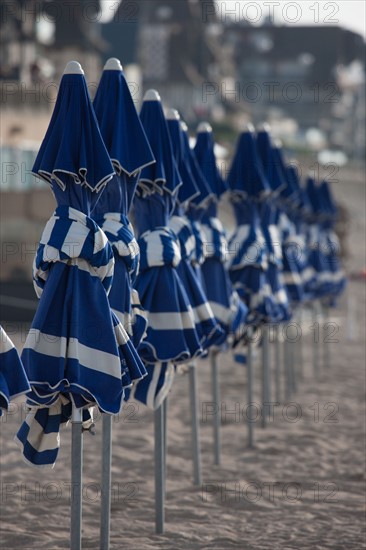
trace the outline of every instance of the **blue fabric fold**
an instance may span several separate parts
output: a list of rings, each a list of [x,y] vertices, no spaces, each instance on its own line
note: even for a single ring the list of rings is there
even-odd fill
[[[0,325],[0,417],[4,411],[7,411],[11,400],[21,395],[25,394],[30,391],[30,386],[24,368],[17,351],[13,343],[2,327]]]
[[[64,191],[70,182],[69,175],[75,184],[80,184],[89,188],[93,191],[100,191],[114,175],[114,170],[108,152],[102,139],[94,111],[92,107],[84,75],[65,74],[62,78],[55,106],[48,129],[37,156],[32,170],[35,175],[50,183],[53,179]]]

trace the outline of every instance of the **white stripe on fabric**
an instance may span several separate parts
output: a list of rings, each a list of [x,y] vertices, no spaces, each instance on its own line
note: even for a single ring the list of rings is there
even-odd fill
[[[146,398],[146,406],[147,406],[152,409],[155,410],[155,398],[156,390],[162,367],[161,364],[156,364],[153,368],[153,376],[149,385],[149,387]]]
[[[195,329],[195,322],[193,312],[191,308],[186,312],[167,312],[151,313],[145,310],[148,318],[149,325],[148,325],[151,329],[164,331],[188,329]]]
[[[58,218],[54,216],[52,216],[48,221],[43,231],[40,243],[42,244],[46,244],[49,240],[54,229],[55,224]]]
[[[287,285],[294,285],[299,286],[302,284],[303,280],[300,274],[296,272],[284,272],[282,276],[282,278],[283,282]]]
[[[275,293],[274,297],[277,304],[288,304],[288,298],[285,290],[283,289]]]
[[[169,363],[166,368],[165,376],[164,379],[164,383],[158,393],[156,393],[154,403],[154,410],[158,409],[162,404],[168,395],[172,387],[174,381],[175,375],[175,366]]]
[[[212,319],[214,319],[214,315],[207,301],[206,303],[192,308],[193,312],[196,322],[200,322]]]
[[[82,366],[114,377],[121,380],[121,365],[119,356],[113,355],[94,348],[90,348],[80,343],[77,339],[73,338],[58,337],[40,332],[38,329],[31,328],[27,337],[24,349],[31,349],[41,354],[57,358],[65,358],[78,360]],[[32,344],[31,339],[35,342]]]
[[[115,333],[118,345],[124,345],[128,343],[129,342],[129,338],[128,334],[123,325],[119,324],[115,326]]]
[[[239,246],[246,241],[248,237],[250,232],[251,227],[248,223],[248,225],[240,225],[234,233],[231,238],[230,247],[233,243],[233,239],[235,239],[235,244],[238,244]]]
[[[282,260],[282,248],[279,230],[278,230],[277,226],[273,225],[269,225],[269,232],[274,252],[275,258],[278,260]]]
[[[229,322],[231,314],[231,309],[228,307],[223,306],[217,302],[209,301],[209,304],[213,312],[215,317],[220,321],[226,324]]]
[[[38,453],[46,451],[51,451],[60,447],[60,435],[59,431],[56,432],[44,433],[44,429],[40,423],[36,420],[35,415],[38,409],[35,409],[27,415],[25,421],[30,429],[27,437],[27,441],[33,448],[37,449]],[[58,403],[49,408],[49,415],[57,415],[61,414],[61,407]]]
[[[314,269],[314,268],[309,267],[305,269],[304,270],[302,273],[302,278],[304,282],[307,282],[314,278],[317,275],[315,270]]]
[[[164,253],[166,247],[171,247],[173,253],[172,266],[177,267],[181,260],[181,254],[180,247],[175,235],[169,227],[162,227],[152,231],[148,231],[141,235],[140,240],[146,242],[146,260],[148,267],[161,267],[167,264],[164,258]],[[164,243],[161,237],[167,238],[167,242]]]
[[[14,344],[13,343],[6,333],[4,329],[0,326],[0,339],[1,337],[0,346],[0,353],[6,353],[11,350],[15,348]]]
[[[64,241],[60,250],[71,258],[75,258],[79,257],[84,246],[90,231],[87,227],[78,223],[73,223],[65,237]],[[95,238],[94,247],[94,253],[96,252],[95,248],[96,242]],[[101,250],[102,249],[97,249],[97,251]],[[94,236],[97,237],[97,235]]]

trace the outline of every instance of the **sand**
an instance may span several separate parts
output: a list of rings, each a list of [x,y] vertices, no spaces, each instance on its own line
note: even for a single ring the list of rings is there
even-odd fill
[[[259,421],[255,427],[255,449],[247,450],[247,429],[242,415],[246,405],[245,367],[235,363],[229,353],[220,359],[222,398],[222,428],[222,466],[213,466],[212,425],[202,412],[211,400],[210,367],[206,360],[198,364],[200,399],[203,484],[200,488],[193,488],[190,443],[190,415],[187,376],[178,376],[169,399],[166,520],[166,533],[158,537],[154,533],[153,417],[151,412],[136,404],[125,409],[113,426],[113,480],[111,549],[144,550],[158,548],[164,550],[228,549],[232,548],[266,550],[362,549],[365,543],[364,520],[364,417],[365,374],[364,369],[365,286],[363,281],[352,281],[338,308],[332,312],[331,320],[338,327],[337,342],[330,344],[331,364],[327,369],[323,361],[324,346],[319,343],[320,365],[317,380],[312,367],[313,348],[310,315],[305,315],[303,322],[304,379],[292,399],[292,405],[282,403],[275,407],[274,417],[266,429],[262,429]],[[12,438],[21,422],[22,408],[15,404],[11,414],[0,421],[1,479],[1,549],[54,549],[69,548],[70,448],[70,428],[63,429],[61,450],[54,470],[37,470],[25,465]],[[83,548],[99,548],[101,421],[96,419],[96,436],[84,435],[84,489]],[[365,226],[364,207],[359,204],[364,192],[358,185],[347,184],[349,193],[339,184],[339,195],[355,213],[351,221],[349,238],[355,268],[363,265],[360,231]],[[256,401],[260,403],[260,353],[255,367],[256,385]],[[353,303],[355,323],[350,332],[347,308]],[[240,411],[235,415],[229,413],[236,408]],[[20,349],[22,344],[20,335],[17,340]]]

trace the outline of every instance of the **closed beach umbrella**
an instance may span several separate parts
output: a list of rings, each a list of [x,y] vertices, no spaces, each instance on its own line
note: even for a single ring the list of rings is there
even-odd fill
[[[303,234],[303,225],[300,196],[300,185],[295,167],[291,167],[294,172],[293,176],[296,180],[298,191],[295,204],[291,205],[283,201],[281,193],[283,193],[288,186],[287,179],[289,176],[282,156],[281,145],[278,143],[272,148],[276,169],[279,175],[284,184],[278,197],[277,204],[279,212],[278,221],[278,226],[282,245],[283,259],[283,279],[291,305],[296,306],[303,302],[305,296],[304,292],[302,274],[306,262],[305,247],[305,240]]]
[[[261,212],[263,198],[269,193],[269,185],[264,175],[262,167],[258,157],[253,127],[251,127],[240,135],[233,161],[228,177],[228,183],[230,190],[230,195],[236,219],[237,226],[229,242],[231,254],[228,265],[231,279],[239,295],[249,309],[248,322],[258,325],[264,321],[272,320],[275,315],[275,304],[267,277],[268,263],[268,249],[262,227]]]
[[[139,180],[139,189],[134,202],[134,212],[136,231],[138,235],[141,254],[140,272],[135,284],[148,319],[147,333],[139,348],[140,355],[146,364],[153,366],[158,363],[175,363],[184,362],[201,354],[202,350],[196,330],[193,311],[177,270],[181,260],[179,243],[175,234],[170,227],[170,221],[178,201],[178,196],[182,181],[175,161],[167,124],[159,95],[152,90],[146,94],[140,117],[157,162],[142,170]]]
[[[334,229],[338,215],[337,205],[334,201],[328,181],[323,180],[319,188],[319,193],[322,199],[323,220],[322,225],[322,235],[323,233],[322,244],[328,263],[329,269],[331,276],[332,290],[326,301],[327,305],[335,305],[337,299],[344,290],[346,285],[346,278],[340,262],[340,243],[337,235]]]
[[[120,63],[117,59],[113,58],[106,63],[93,104],[102,136],[116,173],[99,200],[92,214],[93,218],[104,231],[113,249],[115,260],[115,265],[113,282],[109,295],[110,305],[130,337],[134,346],[138,346],[146,329],[146,319],[141,313],[137,292],[132,287],[138,273],[139,261],[139,248],[128,215],[136,188],[139,174],[143,168],[155,162],[152,152],[136,109]],[[101,548],[109,548],[111,481],[112,427],[110,415],[103,415],[102,478],[101,523]],[[139,373],[140,359],[135,369]]]
[[[10,402],[12,399],[25,394],[30,390],[30,386],[24,368],[17,351],[13,343],[2,327],[0,325],[0,417],[4,411],[8,411]]]
[[[247,308],[241,300],[232,285],[226,265],[230,252],[225,230],[222,223],[218,217],[218,203],[227,190],[226,184],[221,176],[217,165],[215,153],[215,144],[211,126],[207,123],[200,123],[197,132],[197,139],[194,151],[199,167],[208,185],[212,198],[205,203],[199,219],[203,233],[203,261],[201,268],[207,297],[215,316],[226,335],[227,344],[236,343],[236,339],[242,337],[242,331],[247,318]],[[217,350],[212,350],[211,357],[213,400],[219,412],[221,404],[218,364],[217,359]],[[218,411],[214,416],[214,464],[220,464],[221,460],[221,419]],[[190,215],[196,219],[197,209],[192,208]]]
[[[195,318],[197,332],[203,349],[208,349],[212,344],[220,345],[226,338],[215,318],[197,273],[192,266],[192,260],[195,250],[195,237],[190,223],[186,215],[187,207],[193,199],[199,200],[200,192],[191,169],[190,160],[187,156],[187,151],[185,145],[185,136],[181,126],[179,113],[174,110],[170,110],[167,115],[167,121],[175,158],[183,183],[178,192],[178,202],[169,225],[176,235],[180,245],[182,260],[177,268],[178,272],[191,304]]]
[[[326,252],[327,247],[324,243],[323,232],[324,213],[322,207],[322,200],[316,180],[309,176],[306,183],[306,191],[310,204],[311,210],[309,218],[309,229],[308,238],[309,254],[308,263],[310,268],[309,272],[311,276],[309,281],[307,281],[307,289],[310,296],[313,300],[321,299],[331,294],[333,288],[332,277],[329,267]]]
[[[163,414],[161,405],[167,396],[174,379],[175,364],[188,361],[201,354],[202,349],[196,327],[194,314],[177,269],[182,259],[180,247],[177,237],[170,227],[170,221],[178,201],[178,195],[182,182],[174,157],[172,145],[159,94],[151,89],[145,96],[140,117],[157,163],[144,168],[140,176],[138,192],[134,202],[134,211],[135,223],[141,255],[140,270],[136,283],[142,305],[147,313],[148,325],[146,336],[139,346],[139,352],[147,366],[148,376],[134,387],[130,395],[155,410],[155,481],[156,503],[156,530],[159,534],[164,531],[164,500],[165,490],[164,427]]]
[[[93,218],[106,234],[113,249],[115,260],[114,280],[108,298],[113,310],[132,339],[135,346],[139,344],[146,327],[146,319],[139,315],[138,304],[137,292],[131,289],[137,275],[139,263],[139,248],[128,215],[134,196],[140,172],[145,167],[155,162],[151,149],[136,109],[120,63],[117,59],[112,58],[106,63],[93,104],[102,136],[116,173],[98,202],[93,212]]]
[[[145,370],[123,327],[111,310],[107,294],[112,284],[114,265],[113,252],[105,234],[90,216],[105,186],[114,177],[114,170],[101,136],[89,96],[82,69],[77,62],[70,62],[66,67],[51,121],[33,168],[35,174],[49,183],[57,203],[57,208],[45,227],[34,262],[33,275],[35,289],[40,301],[22,353],[22,360],[32,388],[27,400],[32,410],[17,434],[24,456],[30,463],[41,466],[54,466],[58,451],[60,423],[70,419],[71,405],[78,412],[96,404],[105,413],[116,414],[120,411],[125,389],[135,379],[143,377]]]
[[[232,285],[226,267],[226,263],[231,254],[231,250],[226,238],[226,232],[218,216],[218,203],[223,195],[228,189],[218,169],[214,148],[215,144],[211,126],[206,123],[201,123],[197,131],[197,140],[194,149],[198,164],[207,182],[214,199],[208,203],[202,215],[201,222],[205,237],[204,248],[205,260],[201,267],[207,296],[215,316],[228,336],[235,333],[245,323],[247,315],[247,307],[241,303],[237,294]]]
[[[280,192],[284,188],[285,184],[277,168],[273,151],[272,143],[268,128],[265,124],[257,133],[257,145],[259,158],[263,167],[265,176],[269,184],[270,193],[262,208],[262,226],[268,249],[268,278],[276,307],[274,316],[271,320],[274,322],[281,322],[289,320],[291,316],[288,297],[283,278],[283,260],[281,236],[279,229],[279,223],[280,211],[276,203]]]

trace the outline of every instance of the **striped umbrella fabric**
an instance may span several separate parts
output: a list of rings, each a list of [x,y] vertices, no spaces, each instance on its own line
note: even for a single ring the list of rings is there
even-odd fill
[[[200,193],[191,169],[190,159],[186,157],[187,152],[184,141],[184,133],[181,126],[179,113],[174,110],[170,110],[167,115],[167,121],[170,135],[173,146],[174,154],[178,169],[181,175],[183,184],[179,191],[178,198],[179,202],[176,206],[174,214],[170,221],[170,226],[177,237],[180,247],[182,259],[177,269],[193,310],[196,326],[202,348],[206,350],[213,345],[220,345],[225,339],[225,335],[216,320],[206,296],[200,278],[192,264],[192,259],[196,248],[195,237],[190,223],[186,215],[186,207],[193,199],[198,197]],[[183,195],[180,190],[185,190]],[[183,196],[186,200],[181,200]]]
[[[17,351],[13,343],[2,327],[0,325],[0,416],[9,409],[9,405],[12,400],[30,391],[30,386],[24,368]]]
[[[226,266],[230,251],[224,228],[218,217],[218,202],[227,190],[227,186],[220,174],[216,161],[215,150],[215,144],[211,126],[206,123],[201,123],[197,131],[197,140],[194,149],[198,164],[213,196],[213,198],[204,210],[200,220],[204,238],[204,261],[201,267],[207,297],[217,320],[228,337],[232,334],[239,334],[246,321],[248,311],[245,305],[241,302],[237,293],[232,286]]]
[[[203,351],[196,329],[194,313],[177,270],[182,258],[179,242],[170,225],[171,217],[175,210],[182,181],[174,157],[172,145],[160,98],[157,92],[149,91],[145,97],[140,117],[157,163],[142,170],[139,180],[139,187],[134,203],[134,217],[141,257],[140,270],[135,287],[139,293],[142,305],[147,314],[148,324],[146,336],[138,348],[141,357],[147,365],[148,376],[134,387],[131,396],[154,409],[158,408],[170,389],[174,376],[173,364],[185,362],[200,355]]]
[[[123,325],[136,347],[138,346],[146,329],[146,319],[139,304],[138,292],[132,289],[137,276],[139,265],[139,247],[134,235],[134,231],[128,217],[140,173],[143,168],[155,162],[149,143],[137,112],[120,62],[113,58],[106,63],[93,104],[103,139],[109,153],[116,173],[97,203],[92,215],[94,219],[106,234],[114,252],[115,264],[113,283],[109,295],[109,301],[113,310]]]
[[[289,297],[292,303],[296,305],[310,298],[307,291],[312,278],[315,280],[313,270],[309,268],[308,261],[309,253],[307,241],[308,227],[308,219],[310,211],[310,205],[305,191],[301,186],[298,171],[296,166],[291,164],[286,165],[281,144],[276,144],[274,148],[276,163],[284,178],[286,185],[280,192],[279,203],[281,208],[280,225],[280,229],[282,234],[284,266],[284,278]]]
[[[114,176],[114,170],[102,138],[88,92],[81,65],[71,61],[66,67],[49,127],[33,167],[33,172],[49,183],[57,203],[57,208],[44,229],[34,262],[33,271],[34,286],[39,300],[39,305],[23,350],[22,359],[32,390],[27,399],[31,411],[16,436],[25,459],[35,466],[53,466],[56,460],[60,443],[60,424],[70,418],[72,406],[84,410],[84,420],[91,420],[86,409],[96,404],[104,413],[116,414],[120,411],[125,389],[135,380],[141,379],[146,372],[124,328],[110,308],[108,294],[113,280],[114,258],[112,248],[105,234],[90,216],[104,189]]]
[[[269,321],[276,317],[276,305],[268,278],[269,254],[268,245],[263,231],[262,218],[263,200],[269,193],[270,189],[269,184],[264,174],[263,167],[258,156],[254,132],[254,128],[250,126],[247,130],[240,134],[231,168],[228,177],[228,184],[231,192],[230,196],[237,222],[237,226],[229,242],[230,250],[232,254],[228,263],[230,276],[233,283],[240,296],[249,309],[248,321],[253,324]]]
[[[322,225],[324,222],[324,216],[322,208],[322,200],[319,191],[319,187],[314,178],[308,177],[306,184],[306,192],[310,202],[311,210],[309,218],[309,229],[308,236],[309,256],[308,260],[309,268],[309,279],[307,282],[307,288],[309,296],[313,299],[321,299],[331,295],[333,288],[333,279],[326,253],[328,245],[324,238],[324,234]]]
[[[329,277],[332,287],[327,300],[328,305],[335,305],[337,299],[344,290],[346,285],[346,278],[340,262],[340,243],[334,229],[338,213],[337,207],[332,196],[329,184],[324,179],[318,188],[318,193],[320,197],[322,214],[321,231],[321,247],[324,251],[325,256],[328,264],[328,269]]]
[[[268,128],[265,126],[257,132],[257,146],[259,158],[262,164],[264,172],[270,188],[270,196],[269,200],[265,201],[262,210],[262,226],[268,249],[269,254],[268,259],[268,278],[276,307],[274,316],[271,320],[275,322],[288,321],[291,317],[290,306],[288,296],[283,277],[283,260],[282,243],[279,228],[279,223],[280,211],[277,202],[280,191],[284,188],[285,183],[278,169],[273,151],[272,141]]]
[[[278,228],[282,245],[283,271],[283,279],[290,302],[295,307],[303,302],[305,298],[303,282],[303,271],[305,267],[306,258],[305,241],[303,233],[303,224],[300,197],[300,184],[297,176],[297,172],[294,167],[290,167],[294,172],[293,176],[296,180],[298,191],[296,198],[296,202],[291,205],[283,201],[280,193],[277,202],[279,211],[278,222]],[[287,179],[288,175],[282,155],[280,145],[273,147],[274,162],[276,163],[277,169],[284,184],[284,188],[288,187]]]

